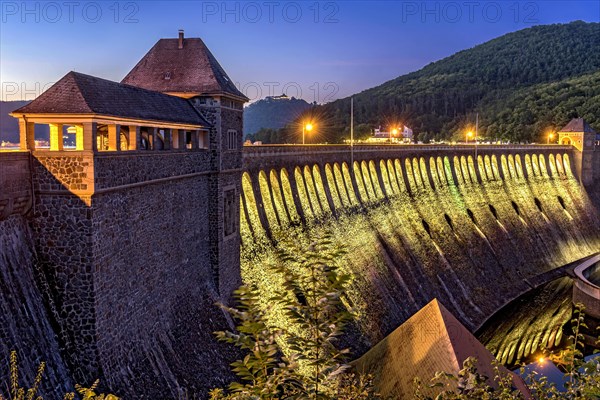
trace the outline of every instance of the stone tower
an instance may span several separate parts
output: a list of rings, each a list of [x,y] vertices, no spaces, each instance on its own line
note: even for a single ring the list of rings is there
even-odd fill
[[[575,162],[574,162],[577,175],[581,180],[584,185],[591,185],[599,176],[595,176],[600,167],[600,147],[599,145],[600,137],[583,118],[576,118],[572,120],[558,132],[558,138],[559,144],[571,145],[579,151],[574,152]]]
[[[153,47],[127,75],[122,83],[156,91],[188,99],[212,126],[209,132],[208,147],[210,151],[212,167],[216,173],[212,177],[210,198],[212,202],[209,208],[215,211],[210,213],[211,245],[211,263],[220,294],[226,299],[241,282],[233,277],[239,277],[239,222],[241,182],[241,155],[243,143],[243,105],[249,99],[238,90],[211,52],[200,38],[184,38],[184,31],[180,29],[178,39],[161,39]]]
[[[31,153],[32,223],[38,260],[37,267],[42,295],[65,361],[76,382],[87,383],[97,379],[124,398],[139,398],[135,388],[143,388],[148,398],[180,398],[182,386],[195,388],[199,393],[217,385],[230,373],[227,352],[211,333],[225,328],[229,322],[214,302],[227,301],[241,282],[240,265],[239,201],[242,147],[242,110],[246,98],[237,90],[201,39],[184,39],[182,31],[178,39],[161,39],[121,83],[71,71],[31,103],[10,114],[19,119],[21,150]],[[34,139],[34,125],[45,124],[50,126],[50,147],[42,147]]]

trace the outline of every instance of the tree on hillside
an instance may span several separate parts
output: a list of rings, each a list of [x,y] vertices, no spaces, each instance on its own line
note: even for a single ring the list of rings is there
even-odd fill
[[[568,122],[568,115],[574,111],[586,118],[591,125],[600,128],[597,106],[600,95],[600,85],[596,82],[600,68],[600,24],[577,21],[567,24],[537,26],[508,34],[428,65],[420,70],[397,78],[378,86],[354,95],[355,123],[377,126],[382,119],[395,118],[419,133],[425,131],[447,139],[462,132],[462,118],[479,110],[481,116],[480,129],[496,138],[518,142],[540,141],[548,127],[543,126],[551,120],[556,128]],[[344,98],[320,107],[328,117],[337,138],[327,137],[330,143],[347,136],[350,111],[350,98]]]

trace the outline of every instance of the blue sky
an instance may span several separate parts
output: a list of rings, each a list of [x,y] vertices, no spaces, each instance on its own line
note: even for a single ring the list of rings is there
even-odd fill
[[[596,1],[339,1],[244,1],[234,2],[212,1],[83,1],[45,2],[0,1],[0,80],[2,84],[1,100],[31,99],[71,70],[120,81],[157,40],[164,37],[177,37],[177,29],[184,29],[186,37],[201,37],[231,77],[251,99],[282,92],[320,103],[347,96],[420,68],[432,62],[506,33],[541,24],[562,23],[578,20],[600,22],[600,2]]]

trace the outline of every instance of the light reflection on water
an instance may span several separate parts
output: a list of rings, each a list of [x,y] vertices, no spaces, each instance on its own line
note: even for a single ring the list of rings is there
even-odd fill
[[[554,353],[568,346],[568,336],[572,333],[571,322],[573,315],[572,293],[573,283],[572,279],[568,277],[563,277],[549,283],[522,296],[494,315],[477,333],[477,337],[495,356],[502,364],[511,367],[529,363],[550,352]],[[592,321],[590,317],[586,317],[586,323],[591,326],[596,325],[597,321]]]

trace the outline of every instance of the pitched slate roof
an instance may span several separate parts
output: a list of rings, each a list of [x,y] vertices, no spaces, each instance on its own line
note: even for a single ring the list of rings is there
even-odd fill
[[[582,118],[574,118],[565,126],[558,132],[577,132],[592,133],[596,133],[594,129]]]
[[[37,113],[42,114],[92,114],[157,121],[170,122],[207,126],[211,126],[195,109],[189,101],[181,98],[165,94],[115,82],[71,71],[38,97],[30,103],[14,111],[13,114]]]
[[[210,51],[200,38],[185,38],[183,42],[183,47],[179,49],[179,39],[160,39],[127,75],[122,81],[123,83],[161,92],[180,93],[229,94],[247,101],[249,99],[239,91]]]
[[[424,384],[423,392],[428,395],[434,395],[435,391],[426,387],[438,371],[457,374],[462,367],[464,360],[472,355],[478,362],[478,372],[488,377],[494,377],[494,372],[491,364],[494,357],[441,303],[434,299],[352,364],[360,372],[373,374],[375,386],[383,396],[397,399],[412,398],[415,390],[413,379],[418,376]],[[528,393],[521,379],[513,375],[513,383],[524,393]]]

